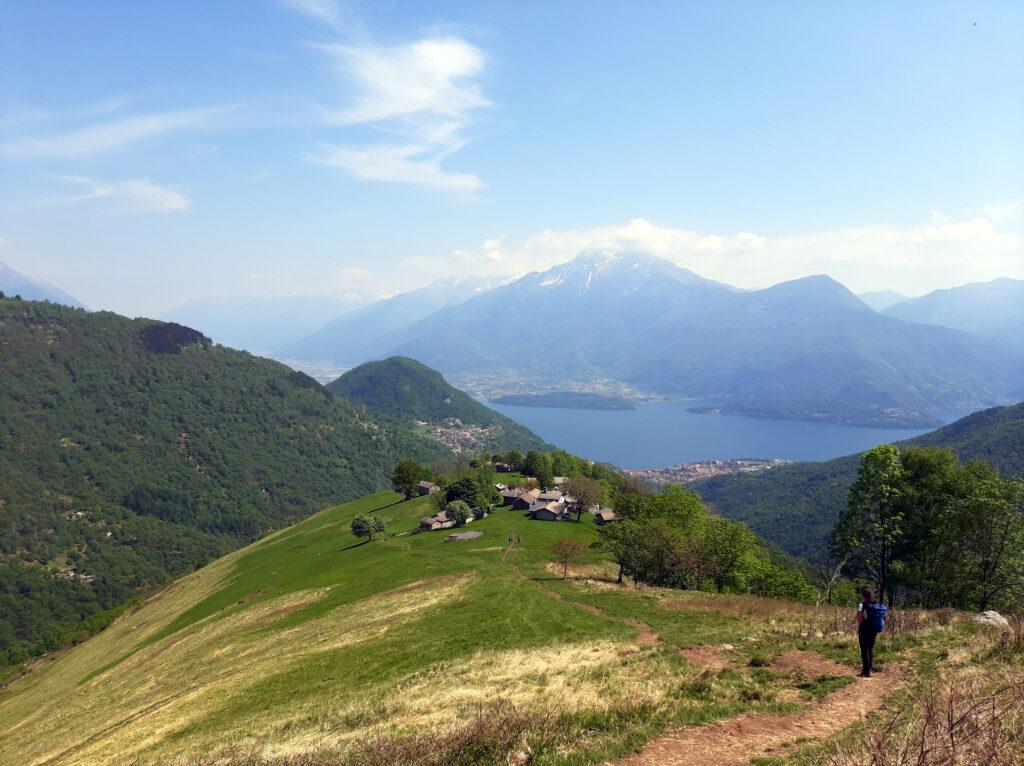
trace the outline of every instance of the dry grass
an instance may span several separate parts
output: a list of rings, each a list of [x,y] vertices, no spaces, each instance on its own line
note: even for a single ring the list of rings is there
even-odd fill
[[[25,715],[16,729],[3,732],[3,749],[10,747],[31,763],[88,764],[128,761],[170,747],[168,736],[218,710],[233,698],[245,697],[247,687],[321,653],[379,638],[393,626],[456,595],[464,580],[451,579],[375,596],[289,628],[262,633],[263,628],[324,596],[324,589],[300,591],[264,601],[227,616],[207,618],[124,659],[120,664],[88,681],[71,686],[75,691],[65,695],[59,708],[40,707]],[[272,715],[255,715],[246,723],[249,734],[268,734],[276,722]],[[209,742],[191,742],[190,746],[220,744],[232,735],[230,731],[209,735]],[[291,712],[296,718],[310,713],[301,704]]]
[[[291,755],[267,756],[257,748],[236,748],[211,758],[206,757],[187,761],[187,766],[397,766],[487,766],[493,764],[526,764],[532,759],[533,749],[529,741],[535,742],[552,730],[548,717],[521,712],[509,704],[500,703],[487,708],[479,707],[460,724],[445,730],[427,730],[407,736],[377,735],[362,743],[346,749],[318,748]]]
[[[794,639],[833,636],[855,636],[857,631],[853,610],[848,607],[806,604],[795,602],[771,600],[743,594],[710,594],[693,592],[685,595],[664,598],[661,605],[666,608],[699,609],[733,614],[765,623],[772,634]],[[967,615],[949,610],[929,610],[908,608],[892,610],[887,618],[885,635],[897,638],[920,632],[927,629],[965,620]]]
[[[960,675],[953,681],[939,680],[917,694],[912,703],[839,753],[829,755],[825,762],[830,766],[1018,766],[1024,762],[1024,674],[1011,672],[998,679],[978,673]]]

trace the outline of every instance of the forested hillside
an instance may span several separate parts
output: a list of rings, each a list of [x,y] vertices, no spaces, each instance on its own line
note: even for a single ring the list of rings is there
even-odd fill
[[[371,417],[302,374],[277,363],[213,344],[197,331],[178,325],[11,299],[0,301],[0,584],[0,665],[58,646],[74,635],[78,622],[275,529],[305,517],[331,502],[349,500],[386,485],[389,469],[402,456],[429,461],[449,453],[440,444]]]
[[[846,503],[847,490],[856,477],[859,455],[851,455],[827,461],[789,464],[758,473],[716,477],[693,484],[704,499],[722,516],[743,521],[760,535],[795,555],[812,556],[820,553]],[[980,411],[934,431],[900,443],[902,445],[937,446],[949,448],[963,461],[982,459],[994,466],[1005,477],[1024,476],[1024,402],[1012,406],[998,407]]]
[[[327,389],[365,407],[376,417],[406,426],[413,426],[415,422],[440,423],[455,418],[464,425],[474,426],[487,431],[479,433],[480,447],[491,450],[514,450],[526,451],[545,447],[543,440],[525,427],[485,406],[446,382],[440,373],[408,357],[391,357],[384,360],[366,363],[349,371],[328,385]]]

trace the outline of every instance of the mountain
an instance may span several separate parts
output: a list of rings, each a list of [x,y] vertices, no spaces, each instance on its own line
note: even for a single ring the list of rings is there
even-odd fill
[[[828,276],[813,276],[754,291],[743,291],[703,278],[668,261],[640,254],[588,253],[543,273],[534,273],[453,306],[444,307],[384,340],[377,355],[407,355],[447,374],[504,381],[521,392],[563,389],[567,380],[577,383],[610,378],[659,394],[719,400],[723,412],[871,425],[938,425],[942,411],[967,411],[1012,400],[1024,394],[1024,358],[997,345],[955,330],[912,323],[878,314]]]
[[[876,311],[881,312],[898,303],[908,300],[908,296],[902,294],[892,290],[877,291],[861,293],[857,296],[867,305]]]
[[[194,327],[200,327],[218,343],[264,355],[313,332],[333,320],[366,304],[370,298],[361,293],[351,292],[337,295],[247,296],[206,297],[189,301],[163,315],[162,319]]]
[[[939,325],[969,332],[1013,345],[1019,349],[1024,348],[1024,279],[1001,278],[989,282],[969,284],[954,288],[937,290],[918,298],[912,298],[885,309],[887,315],[905,320],[933,325]]]
[[[467,432],[466,426],[472,426],[477,449],[497,451],[542,449],[549,446],[525,427],[494,411],[447,383],[439,373],[412,359],[401,357],[391,357],[385,360],[365,363],[347,372],[327,386],[328,390],[354,403],[365,406],[372,416],[410,428],[426,423],[433,432]],[[453,419],[460,421],[445,428],[445,422]]]
[[[501,280],[487,279],[465,279],[461,280],[441,280],[419,289],[397,294],[342,316],[305,336],[276,347],[274,358],[310,362],[330,362],[346,365],[355,365],[381,356],[380,352],[394,342],[398,334],[425,317],[442,308],[466,300],[499,284]]]
[[[0,666],[60,645],[75,633],[76,624],[267,533],[311,514],[329,503],[352,499],[386,484],[391,466],[405,456],[429,462],[452,453],[433,440],[380,420],[282,364],[214,344],[197,331],[176,324],[122,317],[108,312],[87,313],[57,305],[8,299],[0,301],[0,513]]]
[[[48,284],[30,279],[4,263],[0,261],[0,291],[9,297],[20,296],[23,300],[40,301],[47,301],[77,308],[86,308],[83,304],[74,297],[59,289]]]
[[[794,463],[776,467],[757,473],[720,476],[691,484],[720,515],[742,521],[759,534],[794,555],[813,556],[822,551],[836,521],[846,505],[847,490],[856,477],[860,455],[851,455],[823,462]],[[1014,405],[979,411],[934,431],[900,443],[900,446],[936,446],[952,449],[963,462],[979,458],[989,462],[1005,476],[1024,477],[1024,402]]]

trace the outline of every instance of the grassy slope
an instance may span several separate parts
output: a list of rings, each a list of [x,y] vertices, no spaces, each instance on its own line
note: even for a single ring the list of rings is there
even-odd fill
[[[4,520],[0,533],[0,667],[9,646],[32,654],[63,643],[67,637],[60,630],[156,585],[336,502],[354,499],[381,486],[394,463],[405,456],[427,461],[449,454],[441,445],[403,429],[367,419],[354,405],[326,391],[313,380],[278,363],[219,346],[180,326],[25,301],[0,300],[0,507]],[[61,569],[94,578],[92,583],[52,576]]]
[[[738,474],[705,480],[691,484],[720,515],[742,521],[763,537],[795,555],[812,556],[821,550],[846,502],[846,492],[856,476],[860,456],[853,455],[822,462],[795,463],[752,474]],[[900,446],[937,446],[950,448],[964,461],[982,459],[992,464],[1005,476],[1024,476],[1024,402],[1016,405],[979,411],[930,433],[902,442]]]
[[[469,527],[485,534],[472,542],[444,543],[446,533],[408,534],[429,507],[425,498],[403,503],[389,492],[326,510],[187,576],[85,644],[43,661],[0,693],[0,762],[45,764],[158,763],[212,752],[243,741],[255,742],[263,753],[280,754],[320,747],[360,745],[374,732],[406,733],[453,724],[499,698],[556,717],[563,743],[538,763],[590,764],[629,750],[672,723],[700,723],[749,709],[790,709],[794,679],[771,673],[741,674],[727,670],[707,679],[679,655],[681,647],[732,642],[740,665],[756,653],[771,655],[796,642],[807,624],[802,617],[791,634],[779,634],[787,610],[783,603],[652,591],[560,580],[549,565],[551,542],[566,535],[588,543],[596,533],[592,524],[534,522],[503,508]],[[389,522],[384,539],[359,543],[347,529],[356,513],[377,513]],[[582,579],[607,572],[607,565],[593,558],[573,568]],[[637,644],[638,620],[662,637],[660,646]],[[853,660],[849,638],[820,647],[838,657]],[[523,538],[506,554],[508,537]]]
[[[407,426],[418,420],[435,423],[451,418],[457,418],[465,424],[486,427],[498,427],[499,431],[487,444],[488,448],[498,450],[516,449],[523,451],[548,447],[542,439],[523,426],[485,406],[446,382],[440,373],[412,359],[405,357],[391,357],[380,361],[367,362],[347,372],[327,386],[328,390],[366,407],[376,416]]]

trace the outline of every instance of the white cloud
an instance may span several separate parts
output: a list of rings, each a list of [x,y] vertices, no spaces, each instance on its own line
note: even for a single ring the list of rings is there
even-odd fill
[[[342,268],[338,275],[344,279],[355,280],[369,279],[373,276],[372,272],[366,268],[350,266]]]
[[[339,3],[330,0],[279,0],[285,7],[333,26],[339,26],[341,17]]]
[[[478,191],[484,187],[483,181],[475,175],[445,171],[440,165],[441,157],[431,152],[429,148],[415,145],[377,145],[359,149],[355,149],[325,144],[319,154],[313,156],[314,161],[345,170],[355,177],[366,180],[417,184],[424,187],[468,194]]]
[[[468,194],[484,189],[485,183],[475,174],[449,171],[441,164],[468,142],[464,132],[472,124],[474,111],[490,105],[477,80],[486,63],[483,51],[458,37],[434,37],[399,46],[360,45],[323,45],[317,47],[332,58],[341,76],[355,89],[354,101],[348,108],[323,112],[324,122],[337,126],[372,126],[399,138],[395,141],[360,146],[328,144],[313,159],[343,169],[360,179],[410,184]]]
[[[40,137],[32,136],[22,136],[0,142],[0,156],[10,158],[69,158],[91,155],[112,150],[128,144],[165,134],[172,131],[191,128],[199,129],[213,127],[222,122],[226,109],[222,107],[207,107],[148,114],[107,121],[67,132]]]
[[[171,212],[184,210],[191,204],[191,200],[184,194],[152,182],[147,179],[134,179],[115,181],[104,181],[81,176],[62,176],[59,180],[85,187],[85,191],[80,194],[51,201],[51,203],[75,203],[96,200],[105,200],[111,203],[114,208],[122,212]]]
[[[912,296],[936,289],[1005,276],[1024,278],[1024,234],[1017,228],[1002,227],[998,216],[989,214],[957,219],[934,213],[930,218],[915,225],[877,224],[774,237],[749,233],[712,234],[661,226],[640,218],[620,224],[585,229],[545,230],[530,236],[514,247],[504,247],[496,240],[487,240],[480,247],[460,250],[441,258],[417,257],[404,260],[398,271],[411,285],[429,275],[498,275],[543,270],[572,258],[581,251],[591,249],[646,252],[670,260],[705,277],[748,288],[759,288],[813,274],[826,273],[856,292],[891,288]]]

